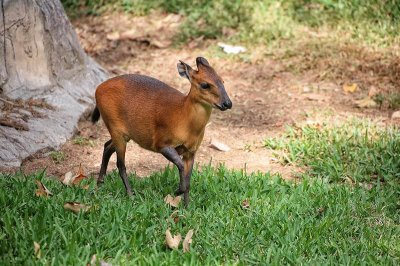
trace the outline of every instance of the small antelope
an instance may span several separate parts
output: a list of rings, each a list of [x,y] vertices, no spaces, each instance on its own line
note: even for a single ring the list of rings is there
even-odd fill
[[[194,162],[195,155],[202,141],[206,125],[210,117],[213,107],[224,111],[232,107],[232,103],[225,90],[222,78],[216,72],[205,58],[199,56],[196,61],[198,71],[181,61],[177,64],[179,75],[188,79],[191,84],[190,92],[186,95],[158,80],[150,77],[136,74],[119,76],[109,79],[98,86],[96,90],[96,106],[92,114],[92,123],[97,122],[101,116],[112,138],[104,144],[104,149],[100,171],[97,184],[103,183],[110,157],[115,151],[117,155],[117,166],[128,195],[132,195],[132,191],[127,178],[125,163],[125,156],[127,141],[132,140],[145,149],[160,153],[178,167],[180,179],[179,186],[174,194],[179,195],[184,194],[184,203],[186,208],[189,200],[190,179]]]

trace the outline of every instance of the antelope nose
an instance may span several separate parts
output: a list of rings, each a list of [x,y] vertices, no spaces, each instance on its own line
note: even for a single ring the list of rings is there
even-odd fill
[[[232,103],[229,99],[222,104],[224,108],[229,109],[233,108],[232,107]]]

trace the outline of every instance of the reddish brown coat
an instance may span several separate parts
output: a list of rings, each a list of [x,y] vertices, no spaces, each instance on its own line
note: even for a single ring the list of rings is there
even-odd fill
[[[98,183],[102,183],[105,175],[110,157],[115,151],[117,154],[117,165],[128,194],[132,194],[126,172],[125,161],[126,144],[129,140],[133,140],[143,148],[162,154],[177,166],[180,174],[180,182],[177,194],[184,194],[184,203],[188,205],[191,172],[193,167],[195,154],[203,139],[205,127],[210,117],[213,106],[223,111],[231,108],[232,104],[224,88],[223,81],[205,59],[199,56],[196,60],[198,71],[194,70],[188,65],[182,62],[178,63],[178,71],[181,76],[187,78],[191,84],[190,93],[186,95],[158,80],[147,76],[139,75],[124,75],[112,78],[99,85],[96,91],[96,101],[97,105],[92,115],[92,121],[96,122],[101,115],[111,135],[111,139],[105,143]]]

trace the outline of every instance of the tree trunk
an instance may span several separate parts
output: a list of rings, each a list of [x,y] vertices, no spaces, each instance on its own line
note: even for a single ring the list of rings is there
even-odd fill
[[[24,158],[41,150],[56,149],[72,135],[79,119],[83,113],[93,106],[93,97],[96,86],[107,77],[107,73],[85,54],[59,0],[0,0],[1,5],[0,16],[0,140],[0,166],[6,167],[19,166]]]

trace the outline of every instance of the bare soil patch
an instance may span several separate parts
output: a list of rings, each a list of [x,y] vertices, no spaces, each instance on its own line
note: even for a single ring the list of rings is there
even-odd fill
[[[392,86],[399,79],[392,72],[400,68],[395,61],[375,63],[371,54],[376,58],[380,55],[372,53],[361,54],[350,71],[336,61],[327,61],[326,57],[313,54],[312,47],[300,54],[286,59],[280,59],[276,57],[265,57],[255,62],[248,62],[235,58],[213,56],[210,46],[216,45],[216,41],[195,40],[184,46],[177,48],[172,45],[172,37],[177,30],[180,20],[179,16],[169,16],[165,14],[154,14],[147,17],[133,18],[124,14],[80,18],[73,22],[85,50],[98,62],[113,74],[140,73],[157,78],[184,92],[188,92],[189,86],[187,81],[179,77],[176,68],[177,61],[182,60],[192,65],[196,57],[201,55],[205,56],[224,79],[227,91],[233,102],[233,109],[226,112],[214,111],[196,160],[200,164],[225,164],[227,168],[243,169],[247,172],[278,172],[285,178],[294,178],[299,169],[293,166],[284,166],[278,163],[272,151],[264,148],[262,142],[265,137],[274,136],[282,132],[286,125],[298,125],[314,119],[322,119],[326,116],[342,119],[352,115],[377,117],[383,121],[389,121],[389,111],[382,109],[360,109],[355,107],[354,101],[366,95],[370,86]],[[95,126],[87,121],[82,121],[77,130],[77,136],[90,140],[86,143],[77,143],[76,139],[69,140],[60,150],[66,156],[63,161],[56,163],[49,154],[34,156],[24,162],[22,168],[26,172],[36,171],[45,168],[48,174],[60,176],[83,165],[87,172],[97,173],[99,170],[104,142],[110,138],[102,122]],[[168,163],[162,156],[139,148],[135,143],[129,143],[127,154],[127,167],[129,172],[135,172],[140,176],[146,176],[165,167]],[[214,137],[232,148],[229,152],[221,152],[209,147],[209,143]],[[347,82],[358,82],[363,85],[361,90],[353,94],[343,92],[342,85]],[[108,170],[115,168],[115,158],[112,159]],[[331,50],[343,51],[349,48],[340,47]],[[392,64],[395,68],[383,69]]]

